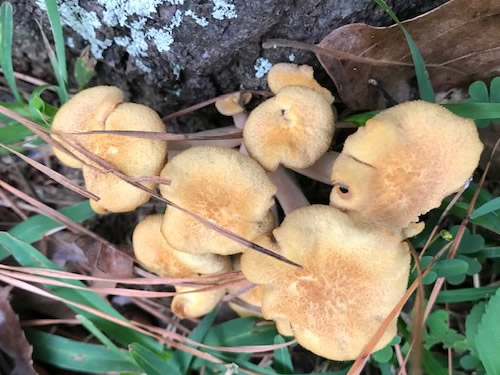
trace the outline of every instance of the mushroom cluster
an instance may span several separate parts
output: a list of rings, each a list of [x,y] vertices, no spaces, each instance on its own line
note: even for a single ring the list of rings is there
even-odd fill
[[[347,360],[357,357],[405,292],[410,263],[409,249],[405,240],[423,229],[419,216],[438,206],[446,196],[460,189],[472,174],[479,160],[482,146],[473,122],[454,115],[439,105],[418,101],[405,103],[380,112],[346,140],[342,154],[328,153],[334,133],[333,95],[315,81],[312,67],[278,63],[268,73],[268,84],[274,95],[248,113],[245,108],[251,97],[246,93],[231,95],[215,105],[222,114],[233,117],[236,127],[242,130],[243,144],[228,143],[228,147],[201,146],[184,149],[166,163],[167,150],[166,141],[101,134],[74,134],[96,130],[127,130],[165,132],[165,126],[153,110],[137,104],[123,103],[122,91],[112,87],[99,87],[83,91],[63,106],[54,120],[53,137],[58,140],[71,140],[130,177],[157,176],[171,183],[160,186],[160,195],[184,209],[169,206],[163,215],[146,216],[137,226],[133,235],[134,252],[138,261],[147,269],[163,277],[193,278],[241,270],[253,289],[228,289],[244,304],[231,306],[241,315],[261,314],[266,319],[274,320],[281,335],[295,336],[299,344],[319,355],[336,360]],[[110,173],[70,142],[68,148],[78,159],[54,149],[61,161],[73,167],[82,168],[88,190],[101,198],[91,206],[99,213],[132,210],[149,199],[149,194]],[[172,302],[172,312],[182,318],[194,318],[208,313],[227,293],[223,286],[196,291],[194,286],[176,286],[177,293]],[[331,178],[330,205],[310,205],[285,167],[325,181]],[[247,248],[227,236],[228,231],[302,266],[296,267]],[[396,321],[392,321],[374,351],[389,343],[396,333]],[[283,209],[286,218],[279,226],[273,208],[275,196]],[[144,186],[154,190],[155,183],[147,181]],[[206,220],[223,230],[205,225]]]
[[[78,135],[78,133],[86,133],[94,131],[127,131],[166,132],[166,127],[156,112],[147,106],[133,103],[123,103],[124,95],[119,88],[108,86],[98,86],[81,91],[68,101],[57,113],[52,124],[53,138],[62,143],[76,158],[54,147],[54,154],[66,165],[76,168],[82,168],[87,190],[99,197],[98,201],[90,200],[91,208],[98,213],[131,211],[150,200],[150,194],[126,182],[78,150],[78,146],[113,166],[116,170],[131,178],[158,176],[166,162],[167,152],[167,143],[162,140],[128,137],[119,135],[94,133]],[[141,184],[148,189],[154,189],[157,183],[146,181]]]

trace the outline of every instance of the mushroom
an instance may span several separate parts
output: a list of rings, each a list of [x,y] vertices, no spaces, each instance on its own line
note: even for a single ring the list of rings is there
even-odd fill
[[[378,223],[398,228],[412,227],[406,231],[408,235],[413,235],[424,227],[413,225],[418,222],[419,216],[440,205],[442,200],[450,194],[459,190],[471,176],[478,163],[483,146],[480,142],[475,124],[472,120],[459,117],[439,105],[421,101],[413,101],[404,103],[383,111],[375,116],[346,140],[342,153],[335,162],[332,171],[331,179],[334,186],[330,198],[332,205],[346,211],[352,216],[364,221]]]
[[[171,247],[161,234],[162,215],[150,215],[143,219],[136,227],[133,234],[133,247],[137,260],[143,264],[146,269],[162,277],[185,278],[190,278],[202,275],[212,275],[231,271],[232,265],[228,257],[211,254],[193,254],[177,251]],[[179,294],[174,297],[172,303],[172,311],[181,318],[195,318],[206,314],[214,308],[226,292],[225,287],[213,290],[193,293]],[[176,291],[180,293],[192,291],[195,287],[176,286]]]
[[[307,65],[300,65],[288,63],[277,63],[268,72],[267,80],[270,90],[276,95],[283,87],[293,85],[309,87],[322,95],[330,105],[334,102],[334,98],[329,90],[319,85],[319,84],[313,77],[314,72],[312,67]]]
[[[129,137],[117,135],[97,134],[87,135],[87,143],[89,151],[108,162],[121,172],[130,177],[134,178],[146,176],[158,176],[166,162],[167,148],[167,143],[162,140]],[[91,206],[97,213],[114,212],[125,212],[130,211],[147,202],[150,198],[150,194],[130,184],[96,165],[83,165],[83,174],[86,186],[89,191],[100,197],[99,201],[90,200]],[[92,128],[88,130],[114,130],[158,132],[165,132],[166,128],[161,119],[155,111],[146,106],[133,103],[124,103],[116,107],[104,121],[102,129]],[[149,181],[140,183],[148,189],[154,189],[157,183]]]
[[[275,320],[279,332],[284,335],[294,335],[300,345],[320,356],[335,360],[348,360],[356,358],[405,292],[409,274],[410,260],[408,245],[402,241],[398,233],[390,231],[386,228],[357,223],[346,214],[330,206],[314,205],[296,210],[286,216],[281,226],[273,231],[274,241],[264,236],[257,238],[256,242],[302,265],[301,268],[281,264],[273,259],[268,259],[255,252],[247,252],[242,255],[241,266],[243,274],[250,281],[264,286],[262,310],[264,318]],[[396,319],[390,325],[374,349],[378,350],[388,344],[396,333]]]
[[[243,131],[243,138],[244,144],[250,156],[259,162],[266,170],[271,171],[276,169],[280,163],[289,168],[307,168],[314,164],[328,149],[332,140],[334,129],[334,119],[331,107],[327,100],[320,94],[311,88],[300,86],[286,86],[281,89],[276,96],[263,102],[250,113]]]
[[[67,133],[75,133],[88,131],[91,128],[102,128],[107,117],[124,98],[123,92],[119,88],[111,86],[98,86],[81,91],[59,109],[52,123],[52,130],[56,132]],[[74,168],[82,168],[83,165],[81,161],[70,156],[54,147],[53,151],[55,156],[63,163]],[[81,141],[81,137],[75,137],[68,134],[67,136],[77,141]],[[71,151],[80,157],[81,155],[71,147],[66,147]],[[52,137],[60,142],[62,141],[60,137],[53,133]]]
[[[240,129],[244,128],[248,113],[246,112],[245,105],[248,104],[252,97],[252,94],[248,92],[238,92],[234,94],[216,102],[215,105],[218,111],[223,115],[228,116],[232,116],[235,126]]]
[[[135,131],[166,132],[166,128],[161,119],[155,111],[143,105],[131,103],[123,103],[123,93],[119,88],[108,86],[99,86],[81,91],[61,107],[53,121],[53,138],[64,144],[64,139],[78,143],[88,151],[110,164],[120,172],[132,178],[158,175],[166,162],[167,152],[166,141],[109,134],[84,134],[80,135],[70,134],[94,131]],[[78,152],[74,147],[68,146],[68,150],[72,152],[82,160],[78,160],[55,148],[54,153],[62,162],[72,167],[83,169],[83,174],[87,190],[98,196],[99,200],[90,202],[92,209],[98,213],[131,211],[149,200],[150,194],[128,183],[105,169],[96,162]],[[142,185],[149,189],[155,189],[156,182],[143,182]]]
[[[229,307],[241,317],[251,316],[262,317],[260,310],[262,303],[262,299],[264,291],[264,286],[260,285],[250,284],[249,287],[244,288],[238,287],[228,287],[229,298],[233,294],[244,304],[239,304],[230,300],[228,303]],[[241,271],[241,255],[234,255],[233,262],[233,271]]]
[[[161,177],[170,180],[172,184],[160,186],[160,192],[164,197],[205,218],[212,220],[218,225],[249,240],[267,232],[274,222],[270,212],[276,188],[269,180],[265,172],[254,160],[231,149],[205,146],[191,148],[173,157],[161,172]],[[162,225],[162,233],[170,245],[177,250],[199,254],[210,253],[226,255],[238,253],[245,250],[244,246],[207,227],[192,217],[170,206],[166,212]]]

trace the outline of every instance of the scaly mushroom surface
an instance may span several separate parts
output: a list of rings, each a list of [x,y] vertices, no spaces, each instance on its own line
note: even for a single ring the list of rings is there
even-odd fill
[[[346,211],[352,216],[364,221],[378,223],[399,228],[405,228],[417,222],[419,216],[440,205],[444,198],[462,187],[471,176],[478,163],[483,146],[479,139],[477,130],[473,121],[455,115],[442,106],[422,101],[413,101],[404,103],[383,111],[376,115],[346,140],[342,153],[334,163],[331,177],[334,187],[330,197],[331,205]],[[407,232],[416,233],[413,229]]]
[[[136,227],[133,234],[133,247],[137,260],[143,264],[146,269],[162,277],[181,278],[190,278],[202,275],[210,275],[232,271],[232,264],[228,257],[211,254],[193,254],[177,251],[170,246],[161,234],[162,215],[150,215],[143,219]],[[226,292],[226,288],[220,288],[215,290],[175,295],[172,302],[172,311],[181,318],[195,318],[207,314],[217,305]],[[193,287],[176,286],[176,292],[184,292],[194,290]]]
[[[230,231],[250,240],[268,231],[273,224],[272,214],[269,212],[276,189],[267,176],[265,172],[254,160],[231,149],[205,146],[207,147],[194,147],[179,154],[170,160],[161,173],[161,177],[171,180],[171,184],[160,186],[161,194],[166,198]],[[166,212],[162,226],[162,233],[170,245],[177,250],[199,254],[210,253],[226,255],[242,252],[247,248],[201,223],[194,218],[170,206]]]
[[[81,91],[61,107],[53,121],[52,128],[55,132],[52,136],[64,145],[64,138],[80,144],[83,148],[109,163],[120,172],[130,177],[158,176],[166,162],[167,152],[167,142],[160,140],[106,134],[64,135],[60,133],[77,133],[93,131],[135,131],[166,132],[166,127],[155,111],[143,105],[131,103],[123,103],[123,93],[118,88],[109,86],[98,86]],[[88,157],[83,155],[72,147],[68,146],[69,150],[81,159],[80,161],[55,148],[54,153],[62,162],[72,167],[83,169],[83,174],[87,190],[100,197],[98,201],[91,200],[91,208],[98,213],[131,211],[148,201],[150,196],[147,192],[135,187],[109,172]],[[156,183],[143,181],[142,185],[149,189],[155,189]]]
[[[309,87],[322,95],[330,105],[334,102],[334,98],[330,91],[320,85],[314,78],[314,72],[312,67],[307,65],[300,65],[288,63],[279,63],[272,66],[268,73],[267,78],[268,85],[271,91],[276,94],[284,87],[293,85]]]
[[[255,252],[245,252],[241,259],[242,273],[252,282],[265,285],[262,309],[264,318],[276,320],[278,331],[284,335],[293,335],[303,347],[323,357],[335,360],[353,360],[361,351],[405,292],[409,274],[410,258],[408,246],[402,241],[399,235],[384,228],[364,225],[354,222],[349,216],[333,207],[314,205],[294,211],[287,216],[281,226],[273,231],[275,242],[266,237],[260,237],[256,242],[302,265],[302,268],[290,266]],[[388,344],[396,333],[396,321],[392,321],[374,350],[378,350]]]
[[[334,131],[334,116],[330,105],[324,97],[313,89],[303,86],[286,86],[281,89],[276,96],[269,99],[262,103],[251,112],[246,122],[243,132],[243,138],[244,144],[250,156],[256,160],[268,171],[274,171],[280,164],[290,168],[306,168],[314,164],[328,149],[331,143]]]
[[[96,129],[103,129],[105,120],[118,104],[122,103],[124,99],[124,94],[119,88],[112,86],[98,86],[83,90],[74,96],[59,109],[52,123],[51,129],[56,132],[73,133],[85,132],[91,128]],[[57,148],[53,148],[54,155],[63,163],[74,168],[82,168],[82,162],[68,155]],[[80,136],[65,135],[69,138],[85,145],[85,139]],[[68,145],[69,150],[81,157],[84,157]],[[51,137],[61,142],[61,138],[54,134]]]

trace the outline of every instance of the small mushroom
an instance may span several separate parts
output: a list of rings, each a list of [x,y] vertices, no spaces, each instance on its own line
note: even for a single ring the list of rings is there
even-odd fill
[[[170,180],[172,184],[160,186],[160,192],[166,198],[230,231],[250,240],[268,231],[273,224],[272,215],[269,210],[272,205],[276,188],[269,180],[265,172],[254,160],[231,149],[205,146],[192,148],[182,152],[170,160],[161,173],[161,177]],[[177,250],[195,253],[233,254],[245,251],[245,247],[201,223],[192,217],[170,206],[166,212],[162,226],[162,233],[171,246]]]
[[[174,250],[162,236],[161,231],[162,215],[151,215],[143,219],[136,227],[133,234],[133,242],[134,252],[138,261],[142,263],[148,270],[163,277],[182,278],[190,278],[202,275],[210,275],[232,271],[231,261],[227,257],[211,254],[190,254]],[[225,287],[214,290],[176,295],[172,302],[172,311],[181,318],[195,318],[207,314],[215,307],[226,292]],[[193,287],[176,286],[176,291],[180,293],[195,290]]]
[[[334,102],[334,98],[330,91],[320,85],[313,77],[314,72],[312,67],[307,65],[300,65],[288,63],[277,63],[271,68],[268,73],[267,79],[270,90],[276,95],[283,87],[293,85],[309,87],[322,95],[330,105]]]
[[[342,153],[334,163],[331,179],[334,187],[330,197],[331,205],[347,211],[350,215],[363,221],[378,223],[404,229],[412,223],[418,222],[419,216],[440,205],[445,197],[459,190],[471,176],[478,163],[483,146],[479,139],[476,127],[473,121],[455,115],[442,106],[422,101],[413,101],[404,103],[383,111],[371,119],[346,140]],[[422,227],[413,226],[405,232],[409,235],[417,233]]]
[[[282,264],[274,259],[269,259],[255,252],[247,252],[242,255],[241,262],[242,272],[248,280],[264,286],[264,294],[262,302],[263,318],[275,320],[280,333],[284,335],[294,335],[300,345],[321,356],[334,360],[350,360],[356,358],[403,295],[407,285],[410,263],[409,249],[396,231],[392,232],[385,228],[356,223],[346,214],[330,206],[314,205],[293,211],[284,220],[281,226],[273,231],[274,241],[265,236],[255,239],[257,243],[302,265],[300,268]],[[396,319],[390,325],[374,349],[378,350],[388,344],[396,333]]]
[[[252,97],[251,93],[247,92],[242,93],[238,92],[224,99],[217,101],[215,105],[218,111],[223,115],[228,116],[232,116],[235,126],[240,129],[243,129],[248,115],[244,105],[248,104]]]
[[[166,162],[167,148],[167,143],[161,140],[102,134],[91,134],[86,140],[89,151],[108,162],[121,172],[129,177],[136,178],[146,176],[158,176]],[[84,164],[83,171],[86,186],[89,191],[100,197],[99,201],[91,201],[91,206],[97,213],[114,212],[125,212],[130,211],[147,202],[150,198],[150,194],[136,187],[95,165],[95,169]],[[146,106],[133,103],[123,103],[118,106],[108,115],[103,124],[103,130],[147,131],[152,132],[165,132],[166,128],[161,119],[155,111]],[[157,184],[153,182],[147,181],[140,183],[148,189],[154,189]],[[88,130],[97,130],[92,128]]]
[[[52,130],[56,132],[67,133],[75,133],[88,131],[90,128],[99,129],[103,129],[105,120],[108,116],[115,108],[119,104],[124,101],[124,94],[119,88],[111,86],[98,86],[81,91],[59,109],[52,123]],[[55,147],[53,151],[56,157],[63,163],[74,168],[82,168],[82,162],[70,156]],[[81,143],[83,137],[76,137],[69,134],[65,136]],[[78,152],[70,147],[66,147],[76,155],[81,156]],[[53,134],[52,137],[58,141],[63,142],[57,135]]]
[[[280,163],[289,168],[307,168],[314,164],[328,149],[332,140],[334,129],[334,119],[331,106],[323,96],[311,88],[300,86],[286,86],[280,90],[276,96],[267,100],[254,109],[247,120],[243,133],[244,144],[250,156],[256,160],[267,170],[271,171],[276,169]]]

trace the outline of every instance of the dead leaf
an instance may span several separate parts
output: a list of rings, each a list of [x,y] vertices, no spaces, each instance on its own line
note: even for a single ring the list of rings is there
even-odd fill
[[[13,368],[9,375],[38,375],[32,367],[33,363],[31,356],[32,354],[32,348],[27,341],[20,325],[18,317],[10,305],[8,299],[8,295],[13,287],[5,287],[0,290],[0,350],[10,357],[13,362]]]
[[[452,0],[447,3],[425,14],[405,22],[404,25],[418,47],[425,61],[435,91],[446,91],[451,88],[467,84],[472,80],[487,79],[500,73],[500,4],[494,0]],[[361,110],[381,108],[385,102],[381,94],[368,84],[369,79],[374,79],[398,102],[412,99],[412,88],[411,81],[415,76],[411,55],[405,37],[397,25],[386,27],[374,27],[364,24],[352,24],[336,29],[321,41],[313,50],[323,66],[335,83],[341,97],[346,105],[353,110]],[[349,58],[339,58],[339,53],[350,54]]]

